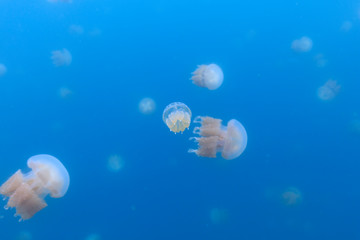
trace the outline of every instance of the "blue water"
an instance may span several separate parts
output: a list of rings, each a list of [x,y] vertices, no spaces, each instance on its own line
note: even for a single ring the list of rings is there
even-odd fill
[[[360,175],[360,127],[355,125],[360,122],[360,67],[360,2],[355,0],[343,1],[271,1],[199,0],[195,1],[135,0],[75,0],[71,3],[16,0],[0,0],[0,61],[8,70],[0,79],[0,181],[4,183],[18,168],[27,171],[26,160],[35,154],[46,153],[58,157],[69,171],[71,182],[67,194],[61,199],[45,198],[49,206],[29,220],[20,223],[12,216],[15,210],[0,210],[0,240],[20,239],[18,235],[25,232],[35,240],[85,239],[89,234],[98,234],[101,239],[207,239],[246,239],[251,240],[284,239],[360,239]],[[170,102],[181,101],[191,108],[193,116],[206,115],[225,120],[237,119],[246,127],[249,145],[239,158],[232,160],[201,158],[186,151],[197,146],[189,140],[193,126],[182,134],[172,134],[162,121],[162,111]],[[219,89],[212,91],[193,85],[189,79],[198,64],[218,63],[224,73],[224,83]],[[316,90],[330,79],[335,79],[342,88],[331,101],[319,100]],[[72,53],[72,64],[56,68],[50,60],[51,51],[65,48]],[[310,37],[314,44],[310,52],[296,53],[291,48],[291,42],[304,36]],[[153,97],[157,106],[154,114],[144,115],[138,111],[138,103],[144,97]],[[116,153],[124,160],[124,168],[116,173],[107,170],[107,158]],[[289,188],[296,188],[302,194],[297,203],[288,206],[281,195]],[[220,209],[224,216],[214,221],[211,216],[212,209]],[[64,86],[73,93],[63,99],[57,92]],[[321,53],[327,61],[325,66],[317,66],[315,59]],[[70,25],[82,26],[83,34],[69,31]],[[345,20],[351,23],[351,29],[341,29]]]

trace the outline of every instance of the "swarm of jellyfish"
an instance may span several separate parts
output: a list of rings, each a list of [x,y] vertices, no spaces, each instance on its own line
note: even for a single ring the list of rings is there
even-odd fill
[[[67,66],[71,64],[72,60],[72,56],[70,52],[65,48],[61,50],[56,50],[51,52],[51,58],[54,65],[58,67],[63,66]]]
[[[68,189],[70,181],[68,172],[62,163],[56,158],[50,155],[42,154],[30,157],[27,162],[27,166],[32,170],[28,173],[24,173],[20,170],[16,171],[7,181],[0,186],[0,194],[9,199],[5,208],[15,208],[16,212],[15,216],[20,216],[20,220],[26,220],[31,218],[35,214],[47,206],[47,204],[44,199],[49,193],[52,198],[60,198],[64,196]]]

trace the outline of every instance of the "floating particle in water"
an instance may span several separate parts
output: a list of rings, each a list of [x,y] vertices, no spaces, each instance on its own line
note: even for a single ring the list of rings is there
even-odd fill
[[[84,33],[84,30],[82,26],[81,25],[73,24],[71,26],[70,24],[69,31],[69,32],[73,34],[77,34],[80,35]]]
[[[338,83],[337,85],[337,81],[335,80],[330,79],[322,86],[318,88],[317,93],[318,98],[324,101],[328,101],[333,99],[339,92],[341,88],[341,87]]]
[[[18,233],[15,239],[18,240],[32,240],[33,238],[32,239],[32,234],[28,231],[22,231]]]
[[[185,131],[185,129],[189,128],[191,121],[191,112],[188,106],[183,103],[179,102],[175,102],[170,104],[164,109],[163,114],[163,120],[164,122],[172,132],[176,133]]]
[[[125,163],[121,156],[114,154],[109,157],[107,161],[107,169],[112,172],[118,172],[124,168]]]
[[[222,120],[209,117],[198,116],[194,119],[194,123],[200,123],[201,127],[195,127],[193,131],[194,134],[197,134],[201,137],[193,137],[189,139],[194,140],[198,143],[198,149],[190,149],[189,152],[194,153],[198,156],[216,158],[217,152],[221,152],[222,158],[229,160],[236,158],[242,154],[245,149],[247,145],[247,134],[245,129],[242,124],[238,121],[234,119],[230,120],[227,124],[227,126],[222,126]]]
[[[197,69],[191,74],[193,75],[191,79],[195,85],[205,88],[207,88],[210,90],[214,90],[218,88],[222,85],[224,76],[221,68],[216,64],[211,64],[207,65],[199,65]]]
[[[66,98],[70,97],[73,93],[72,90],[68,89],[70,88],[65,87],[61,87],[58,91],[58,95],[62,98]]]
[[[98,234],[92,234],[88,235],[85,239],[86,240],[101,240],[102,239],[100,235]]]
[[[0,77],[4,75],[7,71],[7,69],[5,65],[1,63],[0,64]]]
[[[61,162],[56,158],[50,155],[43,154],[39,155],[35,155],[28,159],[27,166],[32,170],[24,175],[20,169],[14,173],[5,183],[0,186],[0,194],[1,194],[9,198],[6,207],[16,208],[16,212],[15,216],[20,216],[22,220],[26,220],[32,217],[36,213],[47,206],[47,205],[44,199],[49,193],[52,198],[61,198],[67,192],[70,181],[68,172]]]
[[[71,64],[72,60],[72,56],[70,52],[65,48],[61,50],[56,50],[51,52],[52,56],[51,57],[53,64],[58,67],[61,66],[67,66]]]
[[[327,65],[328,61],[324,56],[324,55],[320,53],[314,56],[314,60],[318,68],[319,67],[325,67]]]
[[[72,3],[72,0],[48,0],[48,2],[54,3],[58,2],[71,3]]]
[[[291,47],[294,51],[299,52],[307,52],[311,50],[313,45],[313,43],[312,41],[309,37],[305,36],[304,36],[299,39],[294,40],[291,45]]]
[[[297,205],[302,202],[303,196],[302,198],[302,194],[299,189],[298,189],[294,187],[289,187],[283,192],[281,196],[284,204],[288,206],[292,206]]]
[[[156,105],[155,101],[151,98],[143,98],[139,103],[139,111],[144,114],[150,114],[154,112],[156,107]]]
[[[344,21],[341,26],[340,30],[344,32],[347,32],[351,30],[353,25],[351,21]]]
[[[227,222],[229,218],[228,210],[220,208],[212,208],[210,212],[210,219],[213,224],[222,224]]]

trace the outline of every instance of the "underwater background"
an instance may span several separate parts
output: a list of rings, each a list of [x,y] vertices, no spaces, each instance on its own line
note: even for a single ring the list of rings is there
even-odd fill
[[[4,210],[5,200],[0,207],[0,240],[127,239],[262,239],[360,239],[360,162],[360,46],[360,2],[333,0],[276,1],[194,0],[173,1],[157,0],[96,0],[50,1],[0,0],[0,62],[3,66],[0,78],[0,178],[1,184],[18,169],[27,172],[26,160],[33,155],[45,153],[57,156],[69,171],[71,182],[67,194],[61,199],[45,198],[48,206],[29,220],[18,222],[14,209]],[[244,124],[248,137],[247,148],[241,156],[233,160],[205,158],[186,152],[197,145],[190,140],[194,124],[182,134],[171,133],[162,120],[162,111],[170,102],[183,102],[191,109],[193,116],[210,116],[222,119],[224,123],[234,118]],[[198,64],[218,63],[224,73],[224,82],[219,89],[213,91],[193,85],[190,77]],[[72,54],[71,64],[56,67],[51,60],[51,52],[65,48]],[[143,114],[139,109],[139,102],[145,97],[153,98],[157,106],[151,114]],[[310,49],[295,49],[291,43],[305,36],[311,40]],[[329,81],[336,81],[337,87],[325,98],[318,92]],[[108,159],[116,159],[114,169]]]

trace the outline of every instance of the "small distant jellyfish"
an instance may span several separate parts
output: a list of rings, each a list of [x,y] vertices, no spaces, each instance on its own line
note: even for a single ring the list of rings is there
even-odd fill
[[[342,24],[340,29],[342,30],[340,31],[346,32],[350,31],[352,27],[352,22],[350,21],[344,21]]]
[[[72,60],[72,56],[70,52],[65,48],[61,50],[56,50],[51,52],[52,54],[51,58],[54,65],[58,67],[61,66],[67,66],[71,64]]]
[[[44,199],[49,193],[52,198],[60,198],[64,196],[68,189],[70,181],[68,172],[61,162],[56,158],[50,155],[42,154],[30,157],[27,162],[27,166],[32,170],[25,174],[20,170],[14,173],[5,183],[0,186],[0,193],[9,199],[4,209],[15,208],[16,212],[15,216],[20,216],[20,220],[26,220],[31,218],[35,214],[47,206],[47,205]]]
[[[18,233],[15,239],[18,240],[32,240],[33,238],[32,239],[32,234],[30,232],[26,231],[22,231]]]
[[[4,75],[7,71],[7,69],[5,65],[1,63],[0,64],[0,77]]]
[[[299,39],[294,40],[291,45],[291,47],[294,51],[299,52],[307,52],[311,50],[313,45],[313,44],[312,40],[308,37],[304,36]]]
[[[118,172],[122,169],[123,169],[125,163],[124,161],[120,156],[115,154],[116,155],[111,155],[108,159],[107,166],[108,170],[112,172]]]
[[[154,112],[156,107],[155,101],[151,98],[143,98],[139,103],[139,111],[144,114],[150,114]]]
[[[229,217],[229,214],[227,210],[226,209],[218,208],[212,208],[210,212],[210,218],[212,223],[215,224],[222,224],[228,221]]]
[[[182,132],[189,128],[191,121],[191,111],[188,106],[183,103],[179,102],[175,102],[170,104],[164,109],[163,114],[163,120],[170,130],[171,131],[175,133]]]
[[[69,32],[73,34],[77,34],[80,35],[84,33],[84,30],[82,26],[80,25],[72,24],[71,26],[70,24],[69,31]]]
[[[70,97],[73,93],[72,90],[68,89],[70,88],[65,87],[61,87],[58,91],[58,95],[62,98],[66,98]]]
[[[85,239],[86,240],[101,240],[102,239],[100,235],[96,234],[92,234],[88,235]]]
[[[330,79],[322,86],[318,88],[317,94],[319,98],[320,99],[326,101],[332,100],[339,92],[341,87],[338,83],[337,85],[337,81],[335,80]]]
[[[298,204],[301,203],[302,199],[302,195],[299,189],[298,189],[294,187],[290,187],[284,191],[281,196],[284,204],[288,206],[293,206]]]
[[[189,152],[194,153],[198,156],[213,158],[217,158],[216,157],[217,152],[221,152],[222,159],[230,160],[235,159],[241,155],[245,149],[247,145],[247,134],[245,129],[241,123],[234,119],[230,120],[226,127],[221,124],[222,120],[206,116],[199,116],[194,119],[194,123],[199,123],[202,125],[199,127],[195,127],[193,133],[201,136],[189,138],[195,140],[198,144],[198,149],[190,149]]]
[[[314,56],[314,60],[318,68],[319,67],[324,67],[326,66],[328,61],[324,56],[324,55],[320,53]]]
[[[191,74],[193,75],[191,79],[195,85],[202,87],[207,88],[210,90],[214,90],[218,88],[222,85],[224,76],[221,68],[216,64],[211,64],[207,65],[199,65],[197,69]]]

